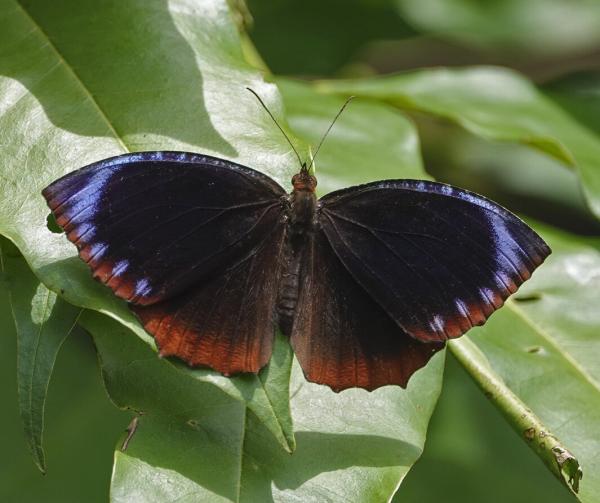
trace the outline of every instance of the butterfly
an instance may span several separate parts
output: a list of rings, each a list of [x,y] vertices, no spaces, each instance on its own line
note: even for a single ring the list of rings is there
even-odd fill
[[[225,375],[257,372],[270,361],[276,327],[287,335],[307,380],[327,385],[335,391],[356,387],[372,390],[391,383],[405,388],[410,377],[450,340],[485,322],[551,253],[549,246],[517,216],[483,196],[445,184],[421,180],[383,180],[339,190],[316,199],[317,180],[305,163],[293,178],[290,193],[260,171],[226,160],[196,153],[159,151],[124,154],[97,162],[61,177],[42,191],[55,218],[96,278],[126,302],[156,341],[161,356],[175,356],[192,366],[208,367]]]

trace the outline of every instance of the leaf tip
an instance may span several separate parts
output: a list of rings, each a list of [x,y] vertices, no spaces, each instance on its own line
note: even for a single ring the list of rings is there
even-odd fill
[[[296,441],[293,432],[290,433],[292,434],[287,435],[286,433],[285,438],[285,446],[284,444],[285,449],[290,455],[294,453],[296,449]]]
[[[42,475],[46,475],[47,471],[46,466],[45,459],[43,451],[42,450],[41,455],[33,454],[33,460],[36,466],[41,473]]]

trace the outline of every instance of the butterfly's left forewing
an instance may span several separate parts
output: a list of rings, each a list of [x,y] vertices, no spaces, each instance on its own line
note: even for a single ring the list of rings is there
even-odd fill
[[[355,280],[407,334],[421,341],[441,341],[460,336],[473,326],[482,324],[532,273],[550,253],[550,249],[538,235],[517,217],[498,205],[478,195],[440,183],[411,180],[393,180],[373,183],[328,194],[320,200],[319,223],[335,253]]]

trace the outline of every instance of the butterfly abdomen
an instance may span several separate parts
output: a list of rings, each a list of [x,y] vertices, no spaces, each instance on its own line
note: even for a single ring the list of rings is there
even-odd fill
[[[302,251],[294,255],[293,250],[289,249],[289,258],[285,272],[282,275],[277,305],[277,309],[279,324],[282,331],[285,335],[291,335],[291,331],[296,310],[299,293],[299,282]]]
[[[286,240],[286,267],[281,279],[277,304],[277,310],[280,328],[284,334],[290,335],[296,310],[299,294],[301,267],[302,259],[308,241],[308,237],[314,228],[317,200],[313,189],[296,189],[288,196]]]

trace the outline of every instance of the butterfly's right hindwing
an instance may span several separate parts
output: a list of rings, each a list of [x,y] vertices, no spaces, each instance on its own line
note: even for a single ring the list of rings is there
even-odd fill
[[[424,366],[435,353],[444,347],[443,343],[422,343],[407,335],[354,279],[336,255],[322,231],[310,235],[303,257],[298,305],[292,331],[291,343],[306,377],[310,381],[327,385],[336,391],[357,387],[372,390],[385,385],[394,384],[405,387],[414,372]]]

